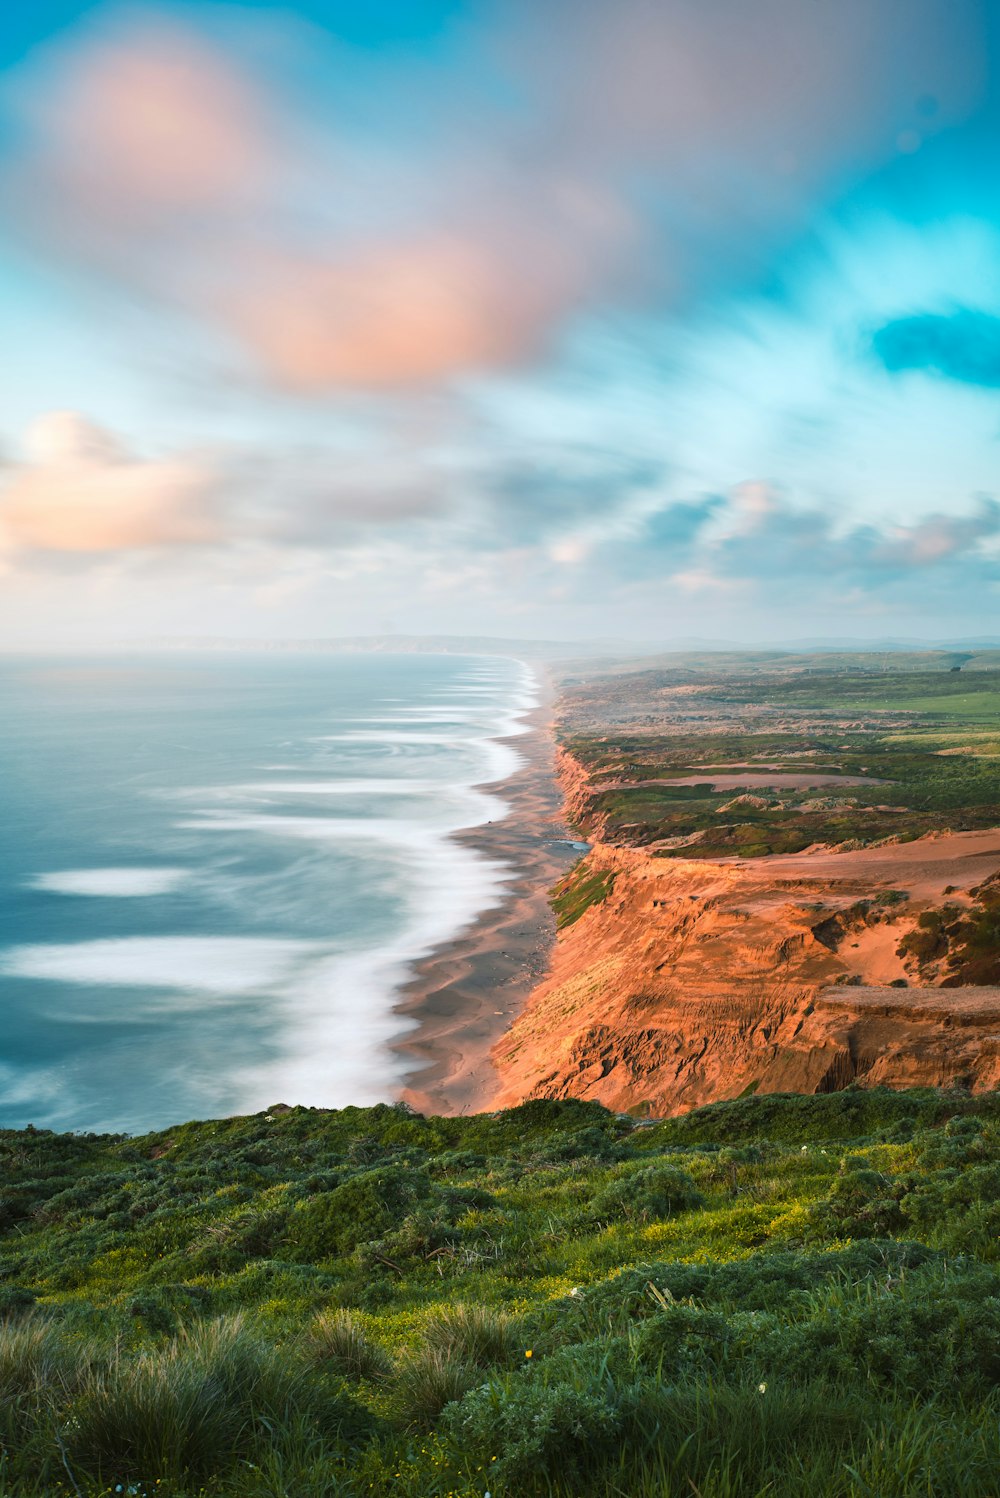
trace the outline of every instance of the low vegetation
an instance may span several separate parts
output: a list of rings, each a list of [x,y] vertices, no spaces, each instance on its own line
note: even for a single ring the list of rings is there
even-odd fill
[[[562,742],[591,778],[590,792],[576,812],[583,834],[634,847],[654,844],[660,856],[748,857],[797,852],[813,844],[860,846],[884,840],[907,841],[937,830],[968,831],[993,827],[1000,793],[1000,655],[996,652],[842,657],[778,655],[754,662],[738,657],[678,657],[660,669],[587,679],[586,686],[567,682],[561,702]],[[804,778],[830,777],[829,783],[766,784],[772,774]],[[713,788],[712,776],[737,773],[750,777],[743,785]]]
[[[555,915],[558,929],[564,929],[574,923],[592,906],[603,902],[610,894],[614,885],[615,876],[613,871],[600,870],[593,873],[582,860],[558,882],[551,893],[550,902]]]
[[[397,1106],[327,1112],[298,1108],[182,1127],[142,1138],[60,1135],[34,1130],[0,1132],[0,1494],[180,1498],[496,1497],[701,1498],[871,1498],[987,1498],[1000,1488],[1000,1095],[852,1090],[816,1097],[746,1097],[652,1125],[612,1115],[595,1104],[536,1102],[493,1116],[424,1119]]]

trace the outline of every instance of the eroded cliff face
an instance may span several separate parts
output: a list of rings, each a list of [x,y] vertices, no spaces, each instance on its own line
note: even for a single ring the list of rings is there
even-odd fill
[[[1000,987],[937,987],[945,974],[899,947],[927,910],[972,908],[975,890],[1000,870],[1000,832],[948,834],[890,847],[716,862],[659,858],[645,851],[596,844],[587,858],[588,872],[614,872],[611,894],[559,935],[550,974],[493,1052],[501,1083],[495,1106],[506,1106],[532,1096],[593,1098],[616,1110],[639,1109],[660,1117],[747,1091],[829,1091],[850,1084],[1000,1086]],[[562,770],[571,806],[574,789],[565,759]]]

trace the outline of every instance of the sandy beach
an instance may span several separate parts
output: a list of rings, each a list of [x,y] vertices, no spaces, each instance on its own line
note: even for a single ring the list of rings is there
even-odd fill
[[[506,819],[457,834],[457,839],[514,869],[503,904],[486,912],[458,938],[421,961],[396,1010],[417,1022],[415,1027],[396,1047],[414,1063],[401,1097],[424,1113],[465,1113],[486,1109],[500,1086],[489,1053],[512,1022],[532,989],[546,974],[556,926],[548,902],[548,889],[578,857],[563,819],[563,798],[554,773],[555,747],[552,729],[554,689],[547,671],[535,666],[539,704],[523,718],[529,731],[508,740],[525,762],[511,778],[488,788],[502,795],[512,808]]]

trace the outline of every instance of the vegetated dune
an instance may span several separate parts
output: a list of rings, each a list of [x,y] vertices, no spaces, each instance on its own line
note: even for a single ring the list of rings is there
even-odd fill
[[[827,1092],[849,1085],[961,1085],[976,1090],[1000,1086],[1000,987],[957,985],[946,942],[927,926],[975,910],[975,893],[1000,870],[1000,831],[936,835],[906,844],[740,860],[661,859],[645,850],[594,844],[580,877],[604,874],[609,893],[560,933],[550,974],[493,1052],[501,1081],[495,1107],[532,1097],[595,1099],[616,1110],[636,1109],[661,1117],[748,1092]],[[581,788],[576,766],[563,760],[570,801]]]

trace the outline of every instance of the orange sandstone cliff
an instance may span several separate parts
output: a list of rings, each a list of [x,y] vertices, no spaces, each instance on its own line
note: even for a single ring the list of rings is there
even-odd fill
[[[610,893],[558,936],[550,973],[492,1053],[501,1084],[493,1106],[507,1106],[529,1097],[580,1097],[661,1116],[752,1090],[820,1092],[849,1085],[961,1085],[976,1089],[1000,1087],[1000,987],[942,986],[946,972],[898,949],[927,910],[971,908],[976,890],[1000,871],[1000,831],[938,835],[898,845],[715,862],[658,857],[647,851],[596,843],[587,857],[587,872],[613,874]],[[570,811],[584,783],[576,763],[564,755],[561,770]]]

